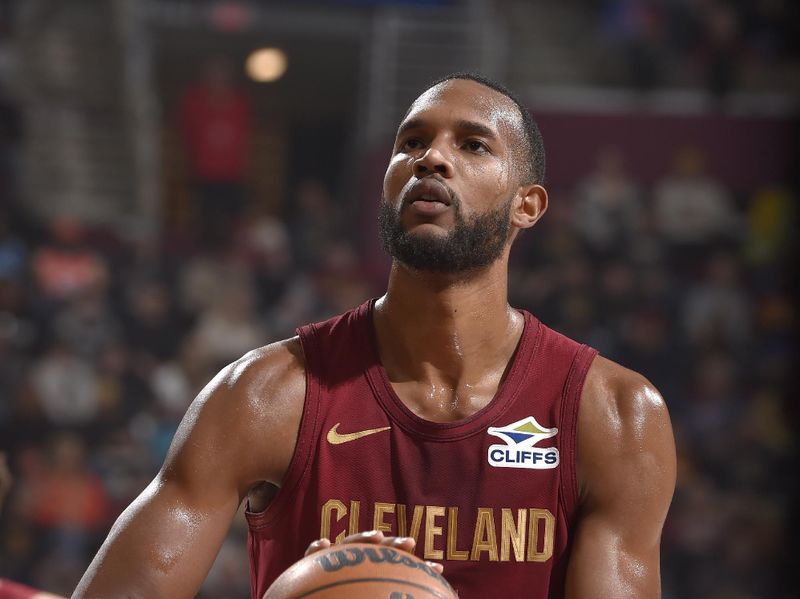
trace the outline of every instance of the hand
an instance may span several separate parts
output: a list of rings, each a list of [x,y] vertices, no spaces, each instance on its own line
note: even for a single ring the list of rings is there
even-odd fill
[[[412,537],[406,537],[384,536],[382,531],[371,530],[371,531],[361,532],[345,537],[342,543],[366,543],[386,546],[408,552],[413,554],[414,549],[417,541]],[[305,557],[321,550],[329,548],[332,544],[330,540],[325,537],[311,543],[305,553]],[[444,569],[442,563],[430,562],[425,563],[440,575],[442,575]]]

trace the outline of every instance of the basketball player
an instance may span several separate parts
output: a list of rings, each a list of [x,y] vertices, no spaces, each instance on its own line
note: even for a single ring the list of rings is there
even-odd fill
[[[241,501],[247,498],[252,591],[255,598],[317,538],[311,550],[368,530],[378,531],[361,537],[413,550],[422,558],[444,564],[445,575],[463,599],[505,596],[591,598],[658,598],[660,535],[675,483],[675,448],[667,410],[657,391],[644,378],[543,326],[535,317],[507,305],[508,253],[517,234],[534,226],[547,209],[541,136],[529,115],[506,89],[477,76],[457,74],[432,85],[414,101],[400,125],[385,178],[379,218],[382,239],[393,259],[386,295],[327,322],[301,327],[298,336],[251,352],[219,373],[189,408],[160,473],[117,521],[76,591],[75,597],[189,597],[199,589]]]

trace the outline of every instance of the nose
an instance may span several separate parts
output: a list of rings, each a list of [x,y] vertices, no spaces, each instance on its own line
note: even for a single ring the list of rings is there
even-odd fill
[[[436,173],[446,178],[451,178],[453,171],[453,166],[449,159],[435,146],[431,145],[425,152],[414,161],[413,166],[413,172],[415,176],[419,178]]]

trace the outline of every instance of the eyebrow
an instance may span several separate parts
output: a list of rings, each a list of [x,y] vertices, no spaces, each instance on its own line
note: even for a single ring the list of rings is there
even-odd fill
[[[489,139],[494,140],[498,137],[494,130],[483,124],[474,121],[466,120],[459,120],[455,123],[457,128],[473,134],[480,135]],[[421,119],[415,118],[404,122],[399,128],[397,132],[397,137],[399,137],[408,130],[425,127],[425,121]]]

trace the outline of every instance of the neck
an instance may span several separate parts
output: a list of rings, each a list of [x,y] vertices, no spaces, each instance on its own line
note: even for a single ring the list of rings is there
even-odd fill
[[[507,256],[471,277],[444,276],[413,271],[395,261],[391,270],[387,294],[376,303],[374,320],[381,360],[392,381],[411,380],[454,387],[465,384],[478,384],[487,377],[504,371],[517,345],[524,323],[521,314],[509,306],[507,300]]]

